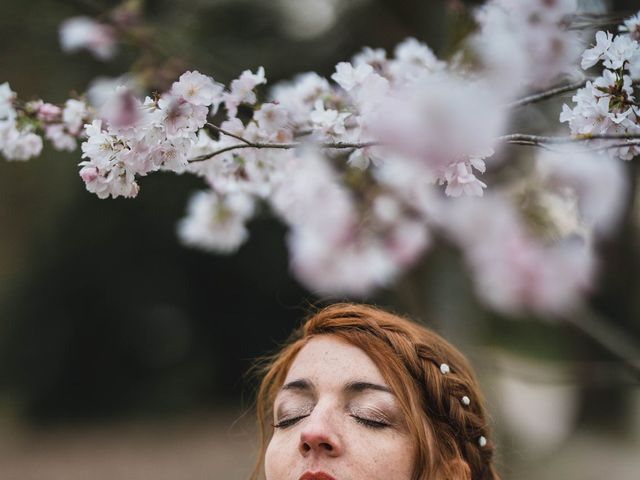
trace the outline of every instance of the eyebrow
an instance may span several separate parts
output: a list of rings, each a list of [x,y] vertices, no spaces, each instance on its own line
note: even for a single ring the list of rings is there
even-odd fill
[[[388,393],[392,393],[388,386],[373,383],[369,382],[359,381],[351,381],[345,386],[345,390],[349,392],[362,392],[368,390],[380,391]]]
[[[350,381],[345,385],[344,390],[349,393],[359,393],[368,390],[379,391],[392,394],[390,388],[384,385],[363,381]],[[310,392],[314,390],[315,388],[311,381],[303,378],[304,379],[298,379],[284,384],[281,389],[283,391],[291,391]]]
[[[281,391],[287,391],[294,390],[306,392],[307,391],[312,391],[314,388],[312,384],[309,380],[305,379],[299,379],[287,383],[282,386]]]

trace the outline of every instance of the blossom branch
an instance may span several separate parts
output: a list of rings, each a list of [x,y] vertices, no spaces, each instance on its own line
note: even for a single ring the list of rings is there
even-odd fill
[[[315,145],[312,143],[294,142],[284,143],[252,142],[244,138],[225,132],[220,129],[221,133],[231,136],[243,142],[242,144],[231,145],[220,149],[208,154],[202,155],[189,160],[189,163],[204,161],[229,151],[248,148],[263,149],[294,149],[305,145]],[[380,145],[380,142],[374,141],[368,142],[327,142],[315,144],[318,147],[324,149],[357,149],[370,147]]]
[[[583,142],[594,140],[632,140],[624,143],[619,142],[601,147],[585,150],[592,151],[619,148],[640,143],[640,134],[587,134],[575,136],[545,136],[515,133],[498,137],[498,140],[510,144],[542,147],[547,149],[549,144],[561,144]],[[263,149],[295,149],[305,144],[301,142],[280,143],[258,142],[253,142],[225,130],[208,122],[207,127],[243,142],[222,148],[213,152],[190,159],[189,163],[204,161],[224,153],[235,150],[248,148]],[[327,142],[316,144],[320,149],[359,149],[382,145],[377,140],[367,142]]]
[[[241,141],[249,146],[255,146],[250,141],[240,136],[230,132],[216,125],[211,123],[207,123],[205,126],[216,131],[221,134],[234,138]]]
[[[571,15],[566,17],[568,31],[598,28],[609,26],[616,26],[623,22],[625,18],[620,16],[613,16],[605,14],[595,13],[593,14],[585,13]]]
[[[502,136],[497,140],[510,144],[528,145],[537,146],[543,146],[546,144],[561,144],[583,142],[594,140],[640,140],[640,134],[584,134],[572,136],[545,136],[525,134],[516,133]],[[637,142],[627,142],[622,145],[625,146],[631,145]]]
[[[611,323],[604,320],[592,312],[587,311],[579,314],[568,316],[564,319],[584,334],[596,342],[614,357],[623,363],[634,375],[636,379],[640,380],[640,347],[633,342],[629,340],[629,335],[624,332],[617,330]]]
[[[584,80],[578,81],[531,95],[509,103],[505,106],[509,108],[514,108],[539,102],[561,94],[579,89],[585,86],[588,80]]]

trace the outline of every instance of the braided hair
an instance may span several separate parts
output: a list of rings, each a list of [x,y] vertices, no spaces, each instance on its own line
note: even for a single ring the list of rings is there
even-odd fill
[[[374,362],[398,399],[417,447],[414,475],[414,480],[499,480],[493,464],[493,448],[482,396],[475,376],[466,358],[453,346],[434,332],[409,320],[371,306],[341,302],[325,308],[310,316],[294,334],[283,349],[265,362],[261,370],[264,375],[258,392],[256,405],[262,443],[259,457],[252,478],[257,479],[261,471],[267,444],[273,432],[270,421],[275,397],[296,355],[310,339],[319,335],[333,335],[363,350]]]

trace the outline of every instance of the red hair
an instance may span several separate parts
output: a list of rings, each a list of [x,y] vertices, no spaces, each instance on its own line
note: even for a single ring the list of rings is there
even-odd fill
[[[263,376],[257,395],[256,408],[261,437],[260,453],[251,480],[257,480],[263,468],[265,452],[273,432],[271,421],[275,398],[296,356],[311,338],[321,335],[332,335],[363,350],[374,362],[399,401],[417,448],[413,479],[421,480],[499,480],[493,465],[493,444],[490,437],[484,403],[476,378],[465,357],[453,346],[433,331],[401,317],[371,306],[356,304],[334,304],[315,313],[296,331],[288,343],[275,355],[269,358],[262,370]]]

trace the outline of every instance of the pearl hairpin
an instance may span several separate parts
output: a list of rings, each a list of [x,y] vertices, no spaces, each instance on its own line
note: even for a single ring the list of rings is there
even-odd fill
[[[465,395],[461,399],[462,404],[464,404],[466,406],[470,405],[470,401],[469,397]]]
[[[446,374],[450,372],[450,368],[448,364],[444,363],[440,365],[440,370],[442,374]]]
[[[484,436],[480,436],[478,440],[479,446],[481,447],[485,447],[487,443],[487,441],[485,437]]]

